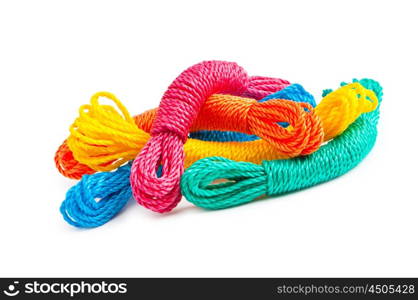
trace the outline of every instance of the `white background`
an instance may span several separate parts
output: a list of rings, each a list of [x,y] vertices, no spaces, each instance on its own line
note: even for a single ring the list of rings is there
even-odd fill
[[[0,276],[418,276],[417,117],[417,30],[418,26],[416,1],[205,1],[16,1],[1,1],[0,8],[0,93],[1,113]],[[338,179],[307,190],[226,210],[210,212],[195,207],[185,200],[169,215],[158,215],[132,202],[119,216],[104,226],[91,230],[77,230],[63,221],[58,209],[67,189],[76,182],[61,176],[54,167],[53,154],[65,137],[80,105],[88,102],[94,92],[104,90],[116,93],[133,115],[157,106],[164,90],[178,74],[192,64],[209,59],[235,60],[252,75],[280,77],[303,84],[320,101],[321,89],[337,87],[340,82],[367,76],[380,81],[385,89],[377,144],[365,161],[350,173]]]

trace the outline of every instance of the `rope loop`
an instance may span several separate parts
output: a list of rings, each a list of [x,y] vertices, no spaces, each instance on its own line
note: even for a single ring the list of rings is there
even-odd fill
[[[369,79],[359,80],[352,85],[344,85],[340,91],[348,92],[350,101],[352,102],[351,91],[354,91],[356,99],[366,100],[372,102],[368,104],[350,104],[361,106],[356,112],[365,111],[342,134],[338,135],[317,151],[306,157],[299,157],[287,160],[266,160],[260,165],[247,162],[240,162],[218,157],[208,157],[195,163],[185,171],[181,183],[182,191],[187,200],[198,206],[210,209],[225,208],[243,204],[254,200],[262,196],[274,196],[306,188],[333,179],[346,173],[360,163],[372,149],[376,140],[377,132],[377,121],[379,117],[379,105],[382,95],[381,86],[376,82]],[[341,97],[339,103],[347,102],[348,97]],[[364,86],[358,86],[363,82]]]
[[[91,175],[87,175],[83,176],[82,180],[67,191],[66,198],[61,205],[60,210],[65,220],[70,224],[77,227],[86,228],[91,228],[100,226],[106,223],[116,215],[126,204],[132,195],[129,182],[130,164],[121,167],[114,172],[104,172]]]
[[[79,116],[75,121],[70,128],[70,135],[67,140],[68,147],[72,150],[75,159],[93,169],[99,171],[109,171],[118,167],[135,158],[139,148],[143,146],[147,140],[148,136],[137,127],[134,120],[130,115],[128,111],[118,98],[112,94],[107,92],[99,92],[92,96],[90,104],[81,106],[79,112]],[[114,103],[116,107],[110,105],[100,104],[99,97],[103,97]]]
[[[277,151],[290,158],[302,155],[307,155],[317,150],[323,142],[324,135],[324,131],[321,123],[319,117],[314,114],[312,105],[305,103],[298,103],[293,101],[280,99],[274,99],[261,103],[256,103],[251,107],[247,119],[249,130],[252,134],[257,135],[275,146]],[[285,128],[277,123],[284,123],[291,126]]]
[[[232,93],[241,94],[245,92],[249,84],[249,78],[244,69],[234,63],[218,61],[209,61],[194,65],[178,76],[165,93],[161,101],[151,132],[152,138],[147,144],[155,143],[160,145],[151,145],[143,148],[133,164],[133,169],[131,177],[131,184],[134,196],[139,203],[158,212],[167,212],[176,206],[181,197],[179,185],[184,166],[184,148],[180,142],[185,143],[190,129],[206,99],[211,95],[217,93]],[[162,162],[163,176],[156,181],[156,171],[160,166]],[[172,135],[166,144],[161,141],[162,137],[167,138]],[[167,153],[174,153],[179,156],[174,157],[167,155]],[[176,149],[165,148],[169,146]],[[157,158],[151,160],[153,156]]]
[[[143,206],[154,211],[161,212],[167,212],[172,210],[181,199],[180,187],[178,180],[184,172],[184,152],[182,148],[183,142],[177,135],[173,135],[169,132],[165,132],[152,137],[142,150],[141,154],[143,159],[136,159],[133,163],[130,179],[133,190],[134,198]],[[133,182],[140,184],[140,189]],[[162,170],[161,174],[157,174],[159,169]],[[170,201],[165,200],[170,197]]]
[[[295,97],[282,109],[272,104],[284,105],[287,92],[292,89],[300,92],[304,88],[293,85],[264,98],[258,102],[253,99],[244,99],[246,116],[241,116],[246,123],[232,122],[234,127],[240,126],[250,133],[257,130],[265,134],[262,128],[268,124],[279,127],[288,133],[301,126],[308,116],[316,116],[329,142],[307,156],[277,161],[278,150],[265,140],[253,140],[249,142],[208,142],[189,139],[183,148],[183,139],[171,132],[164,132],[150,138],[146,131],[150,130],[157,111],[150,111],[132,118],[126,109],[114,95],[102,92],[93,96],[90,105],[81,106],[79,117],[71,128],[76,132],[69,137],[75,140],[68,144],[64,142],[56,153],[55,160],[58,169],[72,178],[97,171],[75,159],[78,147],[96,149],[91,156],[100,169],[111,165],[112,170],[123,155],[111,139],[127,134],[138,134],[136,138],[128,139],[129,146],[124,150],[136,149],[136,154],[144,145],[149,153],[158,152],[161,156],[148,156],[150,164],[140,165],[141,161],[135,161],[131,168],[131,164],[121,164],[115,172],[104,172],[83,176],[80,182],[69,190],[61,207],[61,213],[67,222],[77,227],[88,228],[103,225],[120,212],[132,195],[130,181],[140,181],[133,176],[140,174],[137,169],[143,169],[154,175],[151,183],[138,198],[147,200],[140,204],[159,212],[171,211],[179,201],[180,188],[186,199],[198,206],[209,209],[220,209],[243,204],[267,196],[274,196],[306,188],[342,175],[352,169],[364,159],[373,147],[376,139],[380,105],[383,93],[379,83],[370,79],[353,80],[351,84],[343,83],[337,91],[326,90],[323,100],[316,107],[306,91],[305,96]],[[205,110],[213,99],[225,97],[233,101],[249,91],[237,95],[211,95],[200,112]],[[198,123],[210,123],[199,115],[190,128],[199,130]],[[98,99],[103,96],[109,98],[116,106],[100,104]],[[182,168],[177,168],[183,160],[186,166],[195,161],[184,173]],[[340,124],[335,127],[324,125],[332,119]],[[223,118],[223,113],[236,115],[222,109],[216,112]],[[183,173],[180,186],[174,179]],[[103,137],[99,132],[104,129],[109,131]],[[260,127],[252,118],[262,120]],[[164,201],[167,195],[176,201]],[[269,105],[275,109],[266,110]],[[145,144],[149,138],[153,142]],[[230,128],[225,124],[220,127]],[[306,129],[313,129],[309,124]]]

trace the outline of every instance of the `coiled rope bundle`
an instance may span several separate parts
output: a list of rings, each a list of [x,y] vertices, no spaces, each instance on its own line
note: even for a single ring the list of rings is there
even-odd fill
[[[90,105],[82,105],[79,111],[80,115],[70,127],[70,136],[58,149],[55,156],[55,162],[58,169],[64,176],[75,179],[80,179],[83,174],[91,174],[97,171],[109,171],[116,168],[129,160],[133,159],[149,138],[149,134],[156,114],[156,110],[139,115],[133,118],[139,130],[134,127],[132,119],[124,106],[112,93],[100,92],[92,96]],[[299,102],[313,103],[313,97],[300,86],[291,88],[288,81],[284,80],[258,76],[250,79],[248,91],[244,92],[245,95],[252,94],[259,96],[268,94],[272,90],[276,92],[278,98],[290,100],[289,96],[297,98]],[[186,157],[186,166],[199,159],[207,156],[206,154],[214,154],[213,150],[219,148],[216,152],[220,155],[225,155],[233,159],[240,159],[244,157],[249,157],[250,161],[257,162],[261,160],[256,157],[252,158],[250,154],[245,154],[245,145],[235,145],[231,144],[215,145],[191,140],[188,152],[186,143],[186,153],[192,153]],[[193,132],[198,140],[229,141],[255,140],[253,138],[237,132],[203,131]],[[104,97],[113,101],[116,105],[118,110],[111,106],[99,104],[99,97]],[[266,156],[278,158],[277,153],[266,148]],[[252,147],[259,151],[262,147],[256,144]],[[227,122],[222,119],[223,126],[229,126]],[[238,149],[239,154],[236,156],[230,152],[236,153]],[[134,144],[125,142],[130,139]],[[266,157],[262,153],[259,157]],[[207,119],[206,123],[211,122]]]
[[[221,157],[211,157],[200,160],[187,169],[182,178],[182,191],[187,200],[198,206],[209,209],[218,209],[230,207],[246,203],[262,196],[275,196],[285,193],[305,188],[333,179],[346,173],[360,163],[370,151],[374,145],[377,134],[377,123],[380,111],[376,110],[361,116],[347,129],[340,135],[309,156],[287,160],[279,160],[264,161],[261,165],[245,162],[237,162]],[[363,84],[375,89],[381,95],[381,89],[372,82],[363,80]],[[214,182],[219,182],[222,178],[222,182],[214,184]]]
[[[225,208],[245,203],[265,195],[272,196],[310,186],[342,175],[359,163],[369,152],[375,142],[378,108],[382,94],[377,82],[366,79],[343,85],[335,91],[327,90],[321,102],[316,106],[314,99],[301,85],[291,84],[285,80],[262,77],[249,77],[242,68],[233,63],[213,61],[198,64],[186,70],[172,84],[164,95],[159,108],[134,117],[113,94],[102,92],[94,94],[89,105],[81,106],[79,116],[70,128],[70,135],[58,150],[55,159],[58,170],[64,175],[81,181],[69,190],[60,210],[69,224],[80,227],[95,227],[104,224],[117,214],[133,195],[141,205],[158,212],[167,212],[175,207],[183,194],[188,200],[198,206],[211,209]],[[115,105],[104,105],[99,103],[99,97],[109,98]],[[184,167],[188,168],[183,175]]]

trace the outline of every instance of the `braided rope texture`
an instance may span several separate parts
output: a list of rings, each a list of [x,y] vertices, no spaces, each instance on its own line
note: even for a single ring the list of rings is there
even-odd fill
[[[90,104],[81,106],[79,112],[79,116],[72,125],[70,129],[70,136],[59,148],[55,157],[55,161],[57,168],[64,176],[75,179],[80,179],[83,174],[91,174],[97,171],[110,171],[122,165],[135,157],[149,138],[149,134],[156,114],[156,110],[146,112],[131,119],[122,103],[112,93],[100,92],[92,96]],[[185,147],[186,157],[185,163],[186,167],[198,159],[205,157],[209,154],[214,155],[225,155],[236,160],[248,156],[250,161],[256,162],[260,161],[247,147],[232,145],[233,149],[229,149],[231,145],[227,144],[218,147],[209,143],[202,143],[195,139],[190,139]],[[255,93],[256,87],[261,91],[271,89],[280,90],[288,86],[288,82],[284,80],[265,77],[256,77],[259,87],[252,83],[251,92],[260,95],[266,94],[259,92]],[[197,139],[216,141],[225,141],[229,140],[240,141],[245,140],[245,134],[240,133],[207,131],[201,134]],[[98,103],[99,97],[104,97],[114,102],[116,108],[109,105],[102,105]],[[228,120],[222,120],[219,128],[224,130],[229,127]],[[268,150],[275,156],[275,151]],[[134,122],[139,128],[133,127]],[[224,95],[223,97],[227,98],[232,96]],[[305,90],[299,93],[307,93]],[[305,97],[300,95],[295,97]],[[255,150],[259,150],[259,146]],[[208,151],[207,147],[211,147]],[[238,151],[238,155],[234,154]]]
[[[182,184],[182,191],[188,200],[199,206],[211,209],[224,208],[248,202],[264,194],[272,196],[286,192],[307,187],[322,182],[314,177],[315,162],[319,162],[323,158],[317,153],[335,153],[332,151],[323,151],[331,144],[344,145],[340,140],[351,130],[355,133],[361,130],[360,140],[364,139],[363,134],[368,137],[369,131],[361,122],[367,121],[371,124],[370,137],[375,130],[379,114],[378,108],[371,113],[364,114],[339,137],[330,142],[315,153],[303,159],[297,159],[279,162],[284,164],[290,162],[290,168],[282,167],[289,172],[280,173],[271,171],[267,165],[270,163],[277,167],[279,161],[271,162],[264,162],[262,166],[256,166],[252,164],[247,164],[248,174],[261,174],[257,167],[263,167],[270,172],[265,174],[274,174],[271,176],[281,183],[275,184],[274,179],[270,179],[265,186],[255,184],[260,182],[262,176],[256,180],[254,176],[254,186],[248,178],[240,183],[249,188],[257,186],[257,190],[249,189],[248,196],[241,201],[237,201],[242,195],[231,192],[233,188],[227,193],[225,187],[218,186],[209,188],[210,184],[201,191],[202,181],[191,183],[189,170],[183,175]],[[115,172],[105,172],[83,177],[81,181],[68,192],[66,199],[61,207],[61,211],[66,221],[75,226],[88,228],[102,225],[119,212],[131,196],[131,191],[129,183],[129,174],[126,170],[130,165],[121,167]],[[332,173],[333,168],[322,170],[322,181],[329,180],[346,172],[357,164],[368,152],[373,145],[375,137],[370,139],[371,143],[366,143],[364,147],[357,143],[356,134],[351,134],[345,140],[345,150],[349,150],[349,145],[354,144],[353,149],[363,149],[363,153],[357,150],[357,159],[351,159],[352,164],[340,169],[340,173],[336,172]],[[373,91],[379,100],[379,106],[382,95],[382,90],[379,84],[372,80],[365,79],[358,81],[354,79],[354,83],[358,82],[363,86]],[[221,163],[231,163],[233,167],[237,167],[236,163],[225,161],[221,158],[212,158],[207,159],[210,168]],[[312,159],[311,167],[307,169],[306,175],[311,176],[311,180],[307,180],[304,171],[304,162],[317,154],[317,159]],[[336,155],[337,157],[330,156],[328,162],[335,161],[337,166],[344,164],[344,157]],[[298,161],[302,165],[294,170],[299,170],[301,176],[296,176],[292,170],[293,166],[292,161]],[[109,203],[102,208],[95,204],[97,198],[101,198],[100,202]],[[223,193],[226,198],[236,195],[234,199],[227,203],[221,197]],[[235,186],[235,192],[244,193],[245,188],[239,189],[238,182]],[[241,181],[246,177],[241,172],[238,176]],[[95,189],[95,193],[90,190],[96,185],[102,188]],[[317,170],[321,171],[324,165],[317,166]],[[107,193],[106,187],[111,187],[111,193]],[[213,176],[215,181],[223,176]],[[327,90],[324,95],[328,95],[332,90]],[[194,164],[193,168],[203,161]],[[195,183],[199,185],[192,189]],[[190,173],[200,171],[196,169]],[[209,189],[211,194],[207,194]],[[267,187],[266,191],[261,193]],[[350,163],[349,159],[346,163]]]
[[[130,117],[126,109],[115,96],[109,93],[101,92],[93,96],[90,105],[83,105],[80,109],[80,115],[71,127],[71,134],[67,139],[68,146],[64,144],[58,149],[55,160],[58,170],[67,177],[79,179],[83,174],[90,174],[96,171],[106,171],[114,169],[128,161],[133,159],[149,138],[146,131],[150,131],[156,111],[147,112],[134,118]],[[303,127],[298,127],[302,130],[298,136],[297,132],[287,130],[287,134],[293,137],[276,143],[276,148],[273,141],[255,141],[244,143],[209,143],[193,139],[189,139],[185,146],[186,156],[185,166],[187,167],[199,159],[210,156],[221,156],[235,160],[242,160],[257,163],[267,159],[280,159],[295,156],[301,148],[293,148],[295,152],[287,154],[277,150],[277,146],[286,147],[293,145],[306,145],[307,140],[297,144],[297,138],[308,137],[308,132],[303,132]],[[333,93],[327,95],[314,111],[319,118],[326,120],[324,131],[327,135],[326,139],[332,138],[333,134],[329,134],[328,126],[334,126],[334,134],[343,131],[347,125],[361,113],[363,108],[369,108],[364,105],[357,105],[355,110],[350,110],[350,106],[345,102],[359,102],[353,90],[348,88],[342,91],[351,97],[341,98],[340,104],[333,100]],[[283,127],[273,123],[261,115],[257,118],[253,118],[261,125],[252,130],[258,130],[259,135],[266,135],[268,140],[269,129],[284,131]],[[208,117],[217,114],[210,112],[212,108],[222,112],[228,108],[228,104],[220,105],[213,101],[214,105],[202,109],[209,112],[196,120],[202,119],[201,124],[215,124]],[[122,111],[121,115],[111,105],[100,105],[97,100],[100,96],[107,97],[116,103],[118,110]],[[216,118],[221,121],[219,127],[231,128],[229,119],[236,117],[229,112],[230,118]],[[331,105],[335,108],[332,110],[333,118],[326,115],[330,110],[325,108]],[[291,93],[296,99],[302,95],[307,95],[300,91]],[[221,139],[231,132],[224,132],[223,137],[216,132],[212,135]],[[248,113],[245,117],[244,128],[248,127],[249,120]],[[306,113],[299,109],[299,119],[304,120],[302,116]],[[233,96],[224,95],[219,97],[224,100]],[[316,138],[319,145],[320,135],[315,135],[310,136]],[[340,129],[335,130],[335,124],[339,124]],[[260,106],[266,103],[255,103],[255,106]],[[356,89],[362,92],[362,88],[357,85]],[[222,115],[228,117],[228,111]],[[291,117],[291,115],[285,115],[285,119]],[[291,88],[289,85],[283,92]],[[335,93],[342,94],[338,89]],[[209,136],[213,132],[207,131]],[[133,126],[134,122],[139,128]],[[241,101],[249,101],[242,98]],[[335,119],[335,123],[329,121]],[[273,109],[278,106],[272,105]],[[271,113],[277,115],[276,111]],[[362,101],[367,101],[365,97]],[[274,135],[270,134],[274,140]]]
[[[66,195],[66,198],[61,205],[60,210],[65,220],[70,224],[76,227],[85,228],[91,228],[100,226],[106,223],[116,215],[126,204],[132,196],[129,180],[131,164],[128,164],[119,168],[114,172],[104,172],[91,175],[84,175],[81,181],[77,184],[69,189]]]
[[[302,85],[298,84],[293,84],[288,86],[283,89],[266,96],[258,102],[262,102],[273,99],[282,99],[296,101],[294,102],[306,103],[312,106],[312,107],[316,107],[316,103],[314,97],[308,92],[304,89]],[[213,130],[211,131],[207,130],[190,132],[190,137],[193,138],[208,141],[251,141],[259,139],[259,137],[255,135],[251,135],[235,131],[226,132]],[[287,127],[289,124],[282,122],[278,122],[283,127]]]
[[[160,213],[167,212],[173,209],[181,199],[180,184],[180,178],[184,171],[184,161],[185,157],[183,145],[187,139],[189,130],[205,101],[211,95],[217,93],[233,93],[241,94],[247,90],[250,80],[244,69],[234,63],[218,61],[207,61],[195,65],[186,70],[176,78],[165,93],[160,103],[157,115],[151,131],[151,138],[143,148],[138,156],[134,161],[131,172],[131,184],[134,196],[138,203],[147,208]],[[157,177],[156,170],[162,165],[162,175]]]
[[[132,196],[129,181],[130,172],[126,172],[130,167],[130,163],[128,166],[123,166],[119,168],[114,172],[104,172],[95,174],[91,176],[84,176],[80,182],[69,190],[64,201],[61,206],[61,212],[67,222],[74,226],[84,228],[90,228],[100,226],[107,222],[116,215],[117,215],[131,197]],[[137,126],[144,130],[149,131],[155,114],[147,112],[134,118]],[[305,100],[315,106],[315,103],[312,96],[299,85],[297,88],[291,88],[295,97],[301,101]],[[291,94],[288,90],[283,97],[292,98]],[[69,151],[65,155],[71,155],[71,162],[76,162],[72,156],[72,152]],[[229,134],[232,132],[218,132],[221,138],[225,134]],[[67,152],[69,147],[64,143],[61,147],[65,147]],[[98,97],[93,96],[93,104]],[[275,99],[268,96],[263,99]],[[111,186],[110,191],[105,188]],[[96,203],[100,198],[100,205]],[[212,134],[211,130],[206,133]],[[302,97],[299,92],[303,93]],[[278,92],[274,94],[280,95]],[[289,88],[287,87],[283,91]]]
[[[344,174],[356,166],[364,159],[374,146],[377,134],[377,125],[379,117],[379,107],[383,95],[381,86],[375,81],[368,79],[363,79],[359,81],[354,80],[354,86],[349,84],[343,84],[343,89],[358,90],[358,85],[364,86],[367,90],[367,101],[372,102],[374,98],[378,100],[379,104],[359,103],[357,106],[353,104],[351,108],[359,106],[369,106],[365,110],[370,112],[363,114],[340,135],[309,156],[287,160],[280,160],[264,161],[261,165],[245,162],[237,162],[221,157],[211,157],[200,160],[187,169],[182,178],[181,186],[183,193],[187,200],[198,206],[209,209],[222,209],[246,203],[263,196],[276,196],[281,194],[306,188],[335,178]],[[366,98],[363,93],[358,94],[359,102]],[[323,101],[326,97],[333,93],[327,93]],[[373,111],[370,107],[375,107]]]

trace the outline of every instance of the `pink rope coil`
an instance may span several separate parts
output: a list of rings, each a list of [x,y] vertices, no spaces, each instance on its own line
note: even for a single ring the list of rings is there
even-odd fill
[[[286,80],[278,78],[274,78],[261,76],[251,76],[247,90],[242,96],[252,98],[259,100],[290,85],[290,82]]]
[[[257,76],[249,77],[244,69],[235,63],[219,61],[205,61],[189,68],[179,75],[169,87],[163,96],[153,126],[150,139],[133,162],[130,179],[133,195],[139,204],[154,211],[162,213],[171,211],[181,199],[180,180],[184,170],[184,143],[186,142],[190,127],[195,120],[202,106],[208,97],[216,93],[227,93],[237,95],[243,95],[257,99],[262,98],[289,85],[288,81],[284,80]],[[161,174],[157,175],[157,170],[161,167]]]

